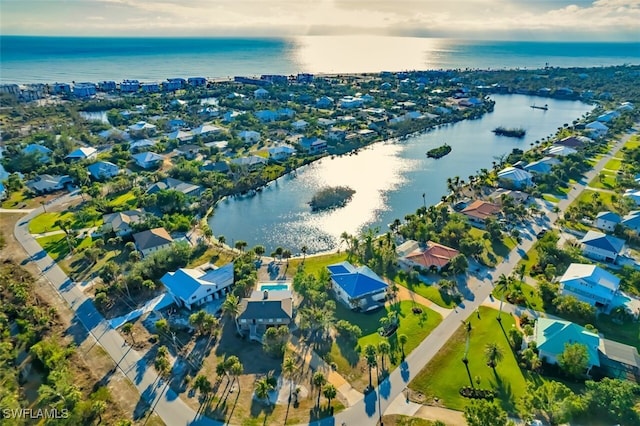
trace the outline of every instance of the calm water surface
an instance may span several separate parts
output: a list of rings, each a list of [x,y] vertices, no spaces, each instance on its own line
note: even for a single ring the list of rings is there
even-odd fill
[[[447,191],[446,178],[457,176],[466,181],[481,168],[490,169],[496,156],[510,152],[514,148],[529,149],[531,143],[555,133],[558,127],[570,122],[591,110],[592,106],[579,102],[535,98],[522,95],[495,95],[495,111],[478,120],[465,121],[444,127],[399,143],[377,143],[355,155],[323,159],[299,170],[296,174],[282,177],[256,196],[242,199],[225,199],[218,204],[210,223],[215,235],[224,235],[229,243],[239,240],[247,241],[249,245],[264,244],[269,252],[278,246],[289,248],[295,253],[305,244],[311,253],[337,248],[341,232],[357,233],[368,227],[379,227],[382,232],[387,231],[387,224],[416,210],[423,203],[422,194],[426,194],[426,204],[436,204]],[[311,212],[308,202],[319,188],[328,185],[347,185],[356,190],[354,197],[345,207],[325,212]],[[518,139],[496,136],[490,131],[499,125],[526,128],[526,138]],[[453,149],[449,155],[437,160],[426,158],[426,151],[447,142]],[[549,111],[532,110],[530,104],[549,104]]]

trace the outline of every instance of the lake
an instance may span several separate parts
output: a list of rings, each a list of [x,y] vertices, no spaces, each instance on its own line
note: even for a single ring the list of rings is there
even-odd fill
[[[558,127],[569,124],[591,110],[593,106],[577,101],[568,101],[517,95],[491,95],[496,102],[494,111],[476,120],[469,120],[445,126],[398,143],[380,142],[361,150],[358,154],[332,158],[326,157],[277,180],[252,198],[227,198],[219,202],[209,223],[215,235],[224,235],[230,245],[239,240],[245,240],[251,246],[262,243],[270,253],[277,245],[289,249],[294,253],[299,253],[302,246],[307,245],[309,253],[330,250],[338,247],[340,234],[345,231],[351,234],[357,233],[369,227],[379,227],[380,232],[386,232],[388,224],[396,218],[402,219],[423,204],[423,192],[428,205],[438,203],[447,192],[446,178],[457,176],[465,180],[482,168],[491,169],[496,157],[510,152],[514,148],[529,149],[532,142],[554,134]],[[356,191],[351,201],[344,207],[329,211],[312,212],[308,202],[320,187],[346,184]],[[525,128],[527,132],[523,139],[496,136],[491,132],[497,126]],[[427,151],[444,143],[451,145],[452,152],[440,160],[426,158]],[[529,108],[536,103],[540,105],[548,104],[548,111]]]

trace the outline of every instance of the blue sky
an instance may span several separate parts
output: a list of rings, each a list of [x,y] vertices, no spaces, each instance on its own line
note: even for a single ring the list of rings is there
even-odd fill
[[[479,39],[558,40],[617,40],[640,41],[640,0],[392,0],[1,0],[0,5],[0,26],[2,34],[45,35],[150,36],[257,36],[363,34],[475,38]]]

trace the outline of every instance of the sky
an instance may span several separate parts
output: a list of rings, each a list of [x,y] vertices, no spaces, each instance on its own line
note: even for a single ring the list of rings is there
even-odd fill
[[[0,0],[0,35],[130,36],[272,36],[361,34],[428,37],[444,37],[491,40],[632,41],[640,41],[640,0],[362,0]]]

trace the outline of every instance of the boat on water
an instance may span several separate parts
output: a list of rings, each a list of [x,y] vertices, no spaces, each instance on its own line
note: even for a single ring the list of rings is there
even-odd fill
[[[546,104],[543,106],[538,106],[534,104],[530,106],[533,109],[548,110],[548,105]]]

